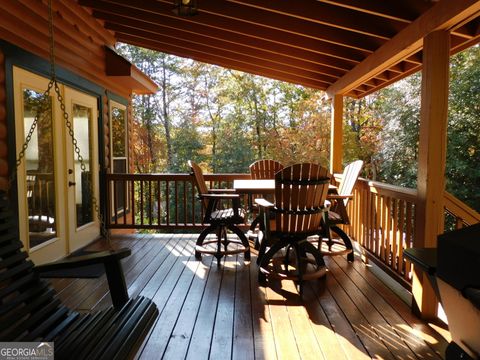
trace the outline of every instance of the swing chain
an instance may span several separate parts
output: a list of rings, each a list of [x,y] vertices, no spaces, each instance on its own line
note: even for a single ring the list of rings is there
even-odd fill
[[[64,100],[62,95],[56,78],[55,53],[55,48],[53,19],[52,0],[48,1],[49,14],[48,17],[50,45],[50,80],[48,85],[37,108],[36,114],[20,151],[16,160],[16,165],[9,178],[8,189],[10,189],[18,173],[18,169],[26,155],[26,151],[37,127],[41,114],[44,114],[48,107],[47,105],[49,101],[52,87],[57,95],[65,125],[67,127],[69,136],[71,139],[77,159],[80,164],[81,172],[87,172],[87,168],[76,138],[75,137],[72,123],[69,119]],[[107,228],[96,197],[94,193],[93,181],[88,181],[89,189],[91,195],[92,205],[93,209],[97,216],[101,230],[106,239],[107,244],[111,249],[111,243],[110,234]]]

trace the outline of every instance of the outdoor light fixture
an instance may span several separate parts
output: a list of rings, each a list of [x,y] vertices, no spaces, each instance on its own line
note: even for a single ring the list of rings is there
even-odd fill
[[[198,14],[197,1],[198,0],[174,0],[174,7],[173,12],[178,15],[183,16],[191,16],[196,15]]]

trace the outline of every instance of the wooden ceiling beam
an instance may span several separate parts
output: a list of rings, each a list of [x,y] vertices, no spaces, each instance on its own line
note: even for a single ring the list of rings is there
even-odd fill
[[[229,59],[235,59],[242,62],[256,65],[260,67],[273,69],[286,74],[293,75],[298,77],[317,81],[321,81],[325,84],[332,84],[337,78],[321,74],[308,70],[301,69],[293,67],[291,65],[274,62],[238,52],[225,49],[219,49],[215,47],[215,43],[211,41],[206,44],[198,41],[193,37],[186,37],[182,38],[178,33],[173,32],[167,35],[166,33],[160,34],[155,34],[155,41],[163,44],[175,46],[189,50],[192,50],[213,56],[222,57]],[[152,39],[151,33],[143,30],[131,28],[122,25],[114,24],[109,24],[108,28],[115,31],[117,35],[120,34],[127,34],[147,40]]]
[[[245,25],[238,30],[234,23],[233,29],[228,29],[228,21],[221,27],[212,22],[204,23],[195,22],[189,18],[179,17],[175,15],[170,11],[165,11],[164,13],[147,11],[141,10],[120,5],[113,5],[106,2],[93,0],[80,0],[79,2],[86,6],[90,6],[95,9],[93,15],[104,20],[109,20],[109,14],[123,16],[129,19],[142,21],[147,23],[156,24],[160,23],[174,28],[183,29],[208,36],[214,36],[217,38],[251,47],[262,48],[269,51],[295,57],[299,59],[345,71],[347,71],[354,67],[359,61],[335,58],[318,52],[318,48],[313,50],[298,46],[298,44],[293,45],[270,38],[261,38],[262,33],[256,33],[251,29],[245,29]]]
[[[206,25],[222,31],[229,31],[244,35],[294,47],[306,50],[337,59],[342,59],[358,63],[372,52],[369,50],[360,50],[330,42],[320,39],[321,33],[317,31],[317,38],[300,35],[301,28],[296,29],[297,33],[281,30],[282,23],[278,22],[278,29],[258,23],[235,19],[235,18],[217,15],[201,10],[200,14],[194,17],[180,17],[173,14],[172,9],[172,5],[170,1],[160,2],[162,1],[138,0],[134,1],[130,0],[79,0],[79,4],[93,8],[108,11],[116,11],[117,6],[131,12],[137,10],[143,13],[151,13],[150,16],[156,18],[157,23],[159,21],[158,16],[162,16],[174,18],[182,27],[185,22],[191,22]],[[262,22],[263,18],[258,18],[257,21]],[[208,4],[211,2],[205,2],[202,4]],[[265,22],[270,21],[265,18]]]
[[[405,26],[405,22],[400,22],[394,19],[386,19],[373,15],[344,8],[340,12],[337,6],[316,1],[303,1],[300,3],[296,0],[227,0],[228,3],[233,3],[250,7],[259,10],[264,10],[276,14],[285,15],[305,21],[312,22],[360,34],[362,34],[387,40],[392,37]],[[231,8],[227,3],[223,6]],[[204,5],[203,2],[201,8],[203,9]]]
[[[376,0],[364,0],[360,2],[357,0],[317,0],[320,2],[331,4],[349,9],[382,17],[389,19],[410,23],[415,19],[434,5],[434,1],[403,0],[402,1],[394,0],[384,0],[380,1]],[[462,26],[452,31],[452,35],[468,39],[472,37],[472,33],[468,26]]]
[[[329,76],[331,81],[333,81],[344,75],[346,71],[308,61],[288,55],[285,55],[278,51],[274,52],[267,49],[265,47],[244,45],[237,42],[229,36],[222,38],[217,35],[221,35],[212,29],[207,32],[201,33],[197,31],[188,29],[187,27],[179,29],[174,27],[168,26],[168,21],[163,21],[155,24],[128,18],[122,16],[95,11],[94,15],[102,18],[106,20],[105,27],[110,30],[126,33],[136,30],[143,30],[151,33],[150,37],[153,38],[158,34],[183,39],[189,39],[197,43],[204,44],[208,44],[222,50],[226,50],[252,56],[257,58],[306,70]]]
[[[470,17],[480,11],[480,2],[475,0],[455,0],[454,2],[444,1],[439,2],[429,10],[423,14],[388,42],[367,58],[326,90],[331,97],[335,94],[344,94],[360,85],[370,78],[381,72],[422,48],[423,42],[423,38],[429,33],[435,30],[444,29],[450,29],[463,20]]]
[[[127,43],[134,45],[148,48],[174,55],[187,58],[206,63],[212,64],[231,69],[245,72],[257,75],[291,83],[305,86],[320,90],[325,89],[325,83],[301,78],[276,71],[268,68],[259,70],[259,67],[246,63],[241,62],[235,59],[229,59],[216,56],[212,56],[195,50],[182,48],[175,45],[165,44],[156,41],[140,38],[127,34],[122,34],[118,33],[118,40]]]
[[[352,30],[345,26],[335,25],[346,21],[346,16],[338,16],[332,21],[314,21],[312,14],[319,10],[314,7],[309,11],[301,11],[305,17],[297,16],[291,16],[288,12],[274,11],[264,6],[256,6],[254,12],[248,2],[230,2],[217,0],[215,1],[204,1],[199,4],[199,15],[208,14],[242,22],[248,26],[254,25],[299,35],[363,51],[371,52],[395,34],[395,30],[399,30],[388,24],[381,26],[373,33]],[[269,2],[269,7],[285,5],[292,9],[310,7],[316,3],[315,1],[303,1],[301,7],[293,0],[284,0],[280,2],[274,0],[264,1],[251,0],[260,4]],[[156,0],[165,4],[171,7],[171,0]],[[354,28],[359,26],[355,24],[355,19],[348,24]]]
[[[406,23],[410,23],[422,13],[429,9],[433,4],[426,1],[410,0],[404,0],[400,1],[396,0],[384,0],[380,1],[376,0],[364,0],[360,1],[356,0],[317,0],[317,1],[369,14]]]

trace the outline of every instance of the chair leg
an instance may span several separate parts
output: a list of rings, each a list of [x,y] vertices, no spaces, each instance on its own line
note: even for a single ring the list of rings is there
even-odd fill
[[[216,257],[217,261],[217,267],[220,267],[220,262],[223,255],[222,252],[221,248],[222,244],[222,238],[224,234],[225,230],[223,226],[219,226],[217,230],[217,250],[215,254],[213,255]]]
[[[244,254],[244,256],[245,260],[250,261],[251,258],[249,241],[248,240],[243,232],[236,226],[232,224],[230,224],[229,226],[228,224],[228,229],[235,233],[239,238],[246,250]]]
[[[207,235],[211,233],[215,230],[216,226],[217,225],[211,225],[209,226],[203,230],[197,239],[196,244],[198,246],[203,246],[203,243]],[[201,260],[201,253],[197,251],[195,251],[195,257],[197,260]]]
[[[286,240],[280,240],[274,244],[273,245],[262,257],[257,260],[259,264],[259,282],[265,278],[264,274],[262,273],[261,268],[265,268],[269,265],[268,264],[275,254],[280,250],[289,244]]]
[[[353,246],[350,238],[342,229],[337,226],[332,226],[331,229],[333,231],[338,235],[340,236],[344,243],[346,248],[352,251],[347,255],[347,259],[350,263],[354,261],[354,257]]]
[[[254,249],[257,250],[258,250],[260,246],[260,242],[259,238],[260,234],[260,230],[256,235],[257,236],[253,235],[249,238],[252,239],[254,239]],[[254,232],[256,228],[260,223],[261,222],[259,217],[257,216],[252,222],[249,228],[249,231]]]
[[[297,263],[298,278],[298,282],[299,292],[300,298],[303,298],[303,279],[302,256],[306,257],[306,253],[305,252],[301,250],[301,246],[296,242],[295,242],[291,245],[293,245],[295,251]]]
[[[322,266],[326,266],[322,255],[315,246],[313,246],[310,242],[306,241],[302,243],[302,245],[305,249],[305,252],[307,252],[313,255],[317,264],[318,267]]]

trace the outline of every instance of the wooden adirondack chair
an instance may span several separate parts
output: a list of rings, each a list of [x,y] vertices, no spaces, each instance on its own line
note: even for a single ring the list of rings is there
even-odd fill
[[[253,162],[249,167],[250,173],[252,179],[274,179],[277,172],[283,169],[283,165],[277,161],[269,159],[264,159]]]
[[[18,240],[18,227],[11,212],[5,194],[0,194],[0,341],[17,342],[54,342],[54,359],[127,359],[151,326],[158,314],[158,309],[152,301],[143,297],[129,300],[120,260],[131,254],[129,249],[102,252],[56,262],[35,267],[22,248],[23,244]],[[71,310],[63,305],[47,281],[39,277],[40,272],[91,265],[97,263],[104,263],[113,306],[104,311],[81,313]]]
[[[284,279],[298,280],[300,296],[303,294],[303,281],[324,276],[326,272],[325,264],[319,250],[308,241],[307,237],[317,234],[324,214],[324,203],[327,195],[330,179],[328,170],[316,164],[303,163],[291,166],[279,171],[275,176],[275,199],[273,204],[263,199],[255,199],[259,206],[263,220],[261,225],[265,235],[260,245],[259,258],[259,283],[265,283],[267,275]],[[284,248],[287,256],[275,258],[273,257]],[[296,255],[294,263],[290,262],[290,252],[292,248]],[[309,266],[312,262],[307,256],[307,252],[313,256],[313,270],[309,270]],[[279,259],[283,260],[283,268],[279,263]]]
[[[353,247],[350,237],[337,225],[349,225],[350,223],[347,211],[347,205],[349,201],[353,196],[352,191],[363,165],[363,161],[357,160],[347,165],[344,170],[338,189],[330,191],[327,198],[331,203],[329,211],[322,228],[320,240],[324,237],[328,238],[327,245],[329,250],[322,253],[325,255],[342,255],[347,254],[348,261],[354,261]],[[340,244],[346,248],[343,250],[332,251],[332,247],[336,244]],[[342,241],[332,238],[331,231],[339,236]],[[321,241],[319,241],[319,247],[321,247]]]
[[[271,159],[263,159],[256,161],[249,166],[250,176],[251,174],[251,179],[274,179],[276,173],[285,167],[279,162]],[[258,232],[256,230],[260,220],[257,215],[258,211],[257,207],[252,206],[254,201],[250,195],[249,202],[249,209],[253,212],[254,216],[248,232],[247,234],[249,239],[254,241],[254,248],[258,250],[259,246]],[[267,195],[261,196],[269,201],[274,200]]]
[[[243,232],[236,225],[244,223],[245,212],[240,206],[240,196],[233,191],[226,189],[208,189],[205,182],[201,168],[194,162],[188,161],[198,192],[198,196],[202,203],[204,214],[204,223],[209,224],[201,233],[196,242],[195,258],[200,261],[202,254],[209,254],[214,255],[217,259],[217,264],[220,265],[220,259],[225,255],[231,254],[244,253],[245,260],[250,260],[250,249],[248,240]],[[219,208],[220,201],[232,201],[232,207],[225,209]],[[240,240],[229,239],[227,235],[227,230],[230,230],[238,236]],[[209,233],[216,233],[216,239],[204,241]],[[228,244],[237,244],[235,248],[228,249]],[[217,243],[215,248],[207,246],[213,243]]]

